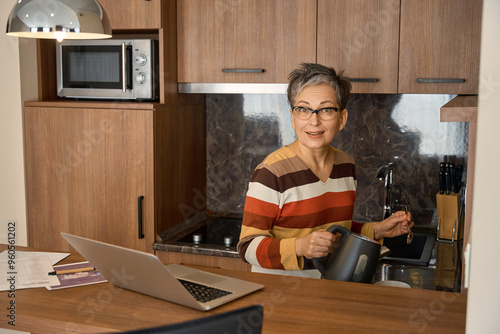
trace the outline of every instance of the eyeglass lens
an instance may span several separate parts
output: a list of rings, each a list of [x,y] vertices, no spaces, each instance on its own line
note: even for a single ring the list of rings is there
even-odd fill
[[[405,213],[408,214],[409,210],[410,210],[408,202],[406,195],[403,196],[403,197]],[[411,244],[411,243],[413,239],[413,233],[410,228],[409,228],[407,236],[407,244]]]
[[[295,115],[299,118],[305,120],[311,118],[313,113],[316,113],[320,119],[326,120],[330,120],[334,118],[336,113],[339,109],[334,107],[329,107],[317,109],[316,110],[305,107],[293,107],[292,109]]]

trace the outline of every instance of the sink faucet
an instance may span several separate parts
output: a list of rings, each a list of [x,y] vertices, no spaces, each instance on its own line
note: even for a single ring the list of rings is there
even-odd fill
[[[381,166],[378,171],[377,176],[378,180],[384,180],[385,184],[385,188],[384,211],[383,220],[391,216],[393,208],[393,193],[392,189],[393,183],[393,163],[389,163]]]

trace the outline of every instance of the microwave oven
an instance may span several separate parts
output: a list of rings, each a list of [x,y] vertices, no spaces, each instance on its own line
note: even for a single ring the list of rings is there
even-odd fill
[[[148,100],[157,100],[159,91],[158,68],[158,41],[151,39],[110,39],[106,40],[67,40],[56,44],[57,96],[62,97],[72,98],[105,99]]]

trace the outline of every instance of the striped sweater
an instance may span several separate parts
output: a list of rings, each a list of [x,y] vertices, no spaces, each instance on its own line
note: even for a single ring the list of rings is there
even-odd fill
[[[271,154],[256,168],[251,178],[246,198],[238,251],[243,260],[255,266],[269,269],[296,270],[304,270],[304,258],[297,258],[295,248],[295,239],[320,229],[324,229],[334,224],[338,224],[373,239],[373,223],[362,224],[352,222],[353,209],[356,196],[356,177],[354,160],[347,154],[332,147],[335,162],[328,180],[323,183],[294,151],[286,146]]]

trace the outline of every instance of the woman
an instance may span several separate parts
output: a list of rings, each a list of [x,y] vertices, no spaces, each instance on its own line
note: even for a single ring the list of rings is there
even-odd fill
[[[253,265],[251,271],[311,277],[320,277],[319,271],[315,269],[310,260],[329,255],[336,237],[325,229],[332,225],[339,224],[365,236],[380,241],[385,237],[393,237],[409,232],[413,224],[410,213],[398,212],[381,222],[360,224],[352,221],[356,191],[355,161],[347,154],[330,146],[336,134],[344,128],[348,115],[346,108],[349,98],[351,86],[341,71],[338,75],[334,69],[317,64],[305,63],[290,74],[287,94],[291,109],[291,122],[297,138],[294,142],[270,154],[255,170],[250,181],[246,199],[238,251],[243,260]]]

